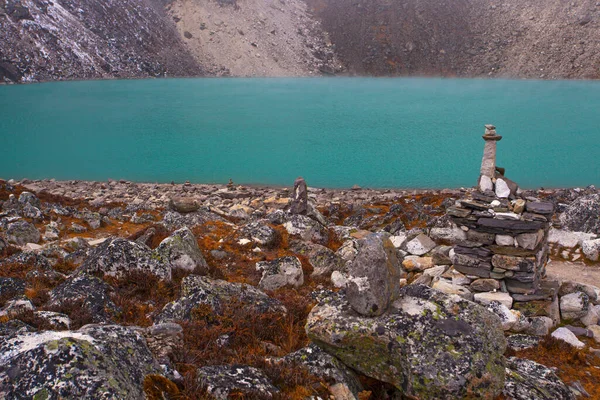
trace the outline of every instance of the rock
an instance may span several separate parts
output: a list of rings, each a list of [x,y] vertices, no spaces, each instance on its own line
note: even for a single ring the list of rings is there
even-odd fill
[[[433,259],[434,258],[430,257],[406,256],[402,262],[402,266],[407,272],[424,271],[430,268],[434,267]]]
[[[505,305],[496,301],[492,301],[487,304],[486,308],[492,312],[500,318],[503,330],[507,331],[511,330],[518,320],[518,317]]]
[[[467,240],[467,233],[455,225],[449,228],[432,228],[429,234],[431,239],[436,242],[458,243]]]
[[[304,282],[304,278],[301,261],[297,257],[287,256],[270,261],[258,262],[256,266],[257,271],[262,271],[262,277],[259,283],[259,287],[264,290],[275,290],[285,286],[300,287]]]
[[[544,366],[533,361],[514,357],[509,357],[507,361],[506,376],[506,380],[503,392],[504,396],[509,399],[546,400],[575,400],[575,396],[571,391],[555,374],[552,370]]]
[[[561,297],[571,293],[582,292],[586,294],[591,302],[596,302],[598,299],[598,294],[600,291],[600,289],[594,286],[581,283],[573,281],[564,281],[560,286],[558,293]]]
[[[598,313],[600,306],[590,306],[588,312],[585,316],[580,318],[581,323],[587,326],[597,325],[600,319],[600,315]]]
[[[266,248],[271,248],[277,245],[280,239],[280,237],[276,230],[271,227],[262,221],[256,221],[247,224],[243,226],[239,232],[240,236],[250,239],[259,245]]]
[[[575,292],[560,297],[560,308],[561,316],[563,320],[576,320],[585,316],[588,312],[590,303],[588,295],[582,292]]]
[[[357,241],[358,252],[355,258],[347,264],[348,281],[347,286],[347,293],[348,301],[352,308],[361,315],[374,316],[382,315],[398,294],[401,273],[399,263],[396,254],[396,249],[385,234],[371,234],[366,237]]]
[[[43,214],[38,208],[34,207],[29,204],[26,204],[21,211],[21,213],[25,218],[29,218],[35,220],[38,222],[43,218]]]
[[[12,278],[0,277],[0,305],[2,300],[7,300],[25,293],[25,283],[22,279],[16,278]]]
[[[41,235],[38,229],[32,224],[26,221],[18,221],[8,224],[6,231],[6,237],[8,242],[12,244],[19,246],[23,246],[28,243],[37,243],[40,241]]]
[[[477,279],[470,284],[471,291],[480,292],[490,292],[495,291],[500,289],[500,285],[498,281],[494,279]]]
[[[313,268],[312,277],[330,277],[334,271],[341,271],[344,267],[345,263],[342,258],[327,247],[316,244],[297,241],[295,241],[290,244],[290,248],[293,252],[307,257],[309,262]]]
[[[521,334],[514,334],[507,337],[508,348],[514,351],[519,351],[535,347],[536,347],[542,339],[538,336],[529,335]]]
[[[596,238],[595,234],[580,232],[574,232],[559,230],[552,228],[549,230],[548,242],[552,244],[556,244],[562,247],[571,249],[582,245],[584,241],[591,240]]]
[[[593,326],[588,326],[588,328],[592,333],[594,340],[598,343],[600,343],[600,326],[598,325],[591,325]]]
[[[404,247],[407,252],[413,255],[421,256],[427,253],[435,248],[437,244],[427,236],[422,233],[413,239],[405,243]]]
[[[308,192],[307,185],[305,181],[302,177],[298,177],[294,183],[292,199],[289,205],[289,212],[292,214],[297,214],[306,215],[308,211]]]
[[[16,317],[20,314],[27,311],[32,311],[36,308],[31,301],[27,297],[23,296],[19,296],[15,298],[6,302],[3,307],[0,311],[0,320],[12,319]]]
[[[82,233],[87,232],[87,228],[81,225],[74,222],[72,222],[69,228],[69,231],[73,233]]]
[[[511,195],[511,191],[507,183],[504,179],[500,178],[499,177],[496,181],[495,186],[495,193],[497,197],[502,198],[507,198]]]
[[[597,215],[600,215],[600,194],[596,193],[591,195],[583,196],[573,201],[559,217],[561,223],[564,228],[574,231],[580,231],[590,233],[600,234],[600,220]]]
[[[44,320],[54,330],[69,330],[71,323],[71,321],[68,315],[61,313],[54,312],[50,311],[34,311],[34,317]]]
[[[107,275],[119,277],[132,272],[136,272],[150,274],[164,280],[171,280],[171,266],[166,255],[162,256],[154,252],[144,245],[121,238],[114,238],[104,242],[100,246],[93,250],[78,271],[90,273],[101,272]],[[176,258],[181,255],[182,248],[177,248],[172,256]],[[164,247],[173,249],[174,241]]]
[[[209,394],[218,400],[224,400],[228,399],[231,392],[240,393],[250,398],[262,396],[270,397],[279,391],[269,380],[263,372],[255,368],[241,365],[234,365],[230,366],[210,366],[199,368],[197,372],[198,383],[204,387]]]
[[[539,244],[542,240],[544,236],[544,230],[540,230],[536,233],[526,233],[520,234],[516,236],[516,240],[519,247],[524,248],[529,250],[533,250],[537,248]]]
[[[462,286],[456,285],[443,279],[440,279],[433,283],[432,288],[441,292],[452,295],[458,295],[463,298],[467,300],[473,300],[473,294],[466,288]]]
[[[41,207],[41,203],[39,199],[32,193],[27,191],[23,191],[20,195],[18,199],[18,203],[23,206],[28,205],[32,206],[39,209]]]
[[[518,214],[522,214],[525,210],[526,205],[526,201],[522,199],[516,199],[513,203],[513,212]]]
[[[193,233],[189,228],[185,227],[176,231],[161,242],[154,252],[158,259],[171,266],[172,269],[179,269],[196,273],[197,274],[207,274],[209,267],[198,245],[196,238]]]
[[[213,279],[202,276],[191,275],[184,278],[181,285],[181,298],[167,304],[154,320],[155,324],[178,321],[189,321],[195,318],[194,312],[200,304],[209,306],[212,312],[219,314],[232,301],[239,302],[239,306],[245,309],[249,313],[285,313],[286,309],[279,301],[272,298],[253,286]]]
[[[498,254],[494,254],[492,258],[492,264],[495,268],[499,268],[504,270],[513,271],[533,272],[536,261],[535,257],[521,257],[505,255]]]
[[[199,210],[200,206],[197,201],[193,198],[187,197],[172,197],[169,202],[169,207],[173,210],[180,213],[188,213],[193,212]]]
[[[497,236],[496,234],[495,240],[496,244],[500,246],[515,246],[516,242],[515,243],[515,238],[512,236],[506,235],[502,235],[498,234]]]
[[[331,280],[334,287],[339,288],[345,288],[347,285],[348,280],[346,275],[338,271],[334,271],[331,275]]]
[[[432,260],[435,265],[452,265],[452,262],[450,258],[450,251],[452,250],[452,246],[437,246],[433,251],[432,256]]]
[[[358,399],[358,395],[363,389],[362,385],[355,373],[338,359],[332,356],[313,343],[307,347],[303,348],[282,358],[281,361],[289,363],[293,363],[305,369],[310,373],[325,380],[339,384],[344,385],[353,396]]]
[[[522,331],[526,334],[543,337],[548,335],[554,324],[552,319],[544,316],[534,317],[530,318],[530,324]]]
[[[493,398],[500,393],[504,385],[504,353],[506,345],[499,319],[484,308],[455,296],[447,295],[424,286],[411,285],[401,288],[399,296],[390,307],[388,313],[372,318],[357,314],[342,295],[336,294],[321,301],[309,314],[306,327],[309,338],[326,351],[340,359],[346,365],[370,377],[392,384],[405,395],[423,399],[448,399],[463,398],[468,395]]]
[[[0,398],[22,398],[23,394],[28,393],[28,397],[34,399],[76,398],[81,399],[101,399],[117,398],[144,399],[143,384],[144,378],[149,374],[161,374],[162,370],[153,358],[141,334],[130,328],[114,325],[87,325],[79,330],[58,332],[53,331],[16,333],[0,337],[0,364],[10,368],[0,368],[0,382],[6,383],[0,387]]]
[[[480,176],[479,185],[479,190],[483,193],[491,191],[495,190],[494,189],[494,185],[491,179],[491,178],[486,175],[482,175]]]
[[[512,307],[513,301],[512,297],[508,293],[500,292],[486,292],[482,293],[478,293],[474,294],[474,301],[480,303],[484,305],[488,305],[491,301],[496,301],[504,305],[509,309]]]
[[[110,323],[115,315],[119,310],[110,297],[110,293],[113,289],[99,278],[83,275],[78,276],[72,276],[51,291],[50,296],[49,307],[61,308],[66,307],[70,308],[76,307],[85,313],[96,323]]]
[[[175,211],[166,211],[163,217],[162,224],[169,229],[180,229],[184,227],[192,228],[210,221],[216,221],[225,223],[229,223],[220,216],[214,213],[203,210],[198,210],[193,212],[183,214]]]
[[[553,332],[551,336],[556,339],[561,340],[577,348],[581,348],[586,347],[584,343],[578,340],[574,333],[568,329],[564,327],[560,327]]]
[[[162,365],[170,365],[170,360],[176,351],[181,351],[183,348],[183,329],[179,324],[173,323],[166,323],[162,324],[156,324],[149,327],[144,330],[143,334],[146,339],[149,348],[154,356]]]
[[[591,261],[598,261],[600,258],[600,239],[596,239],[594,240],[584,240],[582,243],[582,250],[586,258]]]
[[[392,236],[389,238],[395,248],[401,248],[402,246],[405,242],[408,236],[404,233],[397,233],[396,235]]]
[[[311,241],[319,244],[326,245],[329,238],[329,234],[325,228],[321,224],[306,216],[302,215],[292,215],[287,222],[283,224],[284,227],[289,234],[294,236],[298,236],[305,241]]]
[[[153,239],[156,235],[156,230],[154,227],[150,227],[139,237],[134,241],[137,243],[150,247],[151,244]]]
[[[58,239],[60,234],[60,230],[58,225],[56,221],[52,221],[47,225],[46,226],[44,236],[44,240],[49,241],[56,240]]]

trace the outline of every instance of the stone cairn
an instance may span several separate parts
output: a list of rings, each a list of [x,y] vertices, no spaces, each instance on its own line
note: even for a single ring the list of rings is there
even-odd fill
[[[469,277],[484,280],[491,291],[508,294],[516,301],[552,300],[558,288],[541,280],[545,275],[545,267],[548,260],[548,235],[554,210],[553,203],[540,201],[534,198],[522,198],[517,184],[504,176],[505,170],[496,166],[496,147],[501,138],[493,125],[486,125],[483,137],[485,144],[477,190],[472,191],[446,211],[456,225],[466,232],[466,240],[455,243],[451,256],[455,270]]]

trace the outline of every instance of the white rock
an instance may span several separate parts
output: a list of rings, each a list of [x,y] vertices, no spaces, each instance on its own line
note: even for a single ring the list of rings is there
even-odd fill
[[[456,242],[467,240],[466,232],[462,229],[454,225],[453,227],[445,228],[432,228],[430,232],[430,237],[435,241],[446,241],[452,243],[458,243]]]
[[[486,308],[495,314],[500,318],[502,325],[502,329],[505,331],[512,329],[517,322],[519,317],[503,304],[497,301],[493,301],[486,305]]]
[[[426,254],[438,245],[427,236],[423,234],[418,235],[418,236],[406,243],[406,249],[410,254],[420,256]]]
[[[484,292],[480,293],[476,293],[474,296],[474,301],[484,305],[489,305],[492,301],[496,301],[504,305],[510,309],[513,303],[513,299],[508,293],[500,292]]]
[[[486,175],[482,175],[480,178],[479,186],[479,190],[483,192],[489,191],[493,191],[494,190],[494,186],[492,181],[491,178]]]
[[[569,248],[573,248],[579,245],[580,247],[584,241],[595,239],[597,235],[583,232],[574,232],[555,229],[551,228],[549,233],[548,242],[553,244],[557,244],[562,247]]]
[[[598,313],[598,306],[594,306],[590,307],[587,314],[579,320],[586,326],[590,326],[597,325],[599,321],[600,317]]]
[[[497,219],[506,220],[519,220],[520,218],[520,216],[515,213],[509,212],[498,212],[494,214]]]
[[[251,240],[247,239],[243,238],[245,239],[240,239],[238,242],[238,244],[243,246],[247,244],[251,243]]]
[[[501,205],[501,202],[498,200],[494,200],[489,204],[493,207],[497,207]]]
[[[589,297],[585,293],[581,292],[575,292],[562,296],[560,299],[560,311],[562,319],[567,320],[575,320],[584,317],[588,313],[589,307]]]
[[[334,271],[331,276],[331,280],[333,285],[337,288],[342,288],[346,287],[347,283],[347,277],[342,273],[338,271]]]
[[[515,238],[509,235],[496,235],[495,240],[497,245],[502,246],[515,246]]]
[[[407,235],[403,233],[398,233],[397,235],[393,236],[390,237],[390,241],[391,241],[395,248],[400,248],[407,238]]]
[[[586,240],[582,242],[582,249],[585,256],[588,260],[594,261],[598,261],[600,258],[600,239],[596,239],[592,240]]]
[[[425,275],[433,277],[431,278],[440,277],[445,272],[448,267],[443,265],[439,266],[434,266],[433,268],[427,269],[422,273]]]
[[[87,243],[92,247],[96,247],[100,245],[105,242],[108,238],[102,238],[98,239],[91,240]]]
[[[587,329],[591,331],[593,335],[594,340],[598,343],[600,343],[600,326],[598,325],[594,325],[592,326],[588,326]]]
[[[472,298],[472,293],[466,288],[462,286],[454,285],[450,282],[443,279],[438,279],[432,286],[433,289],[449,294],[455,294],[460,296],[464,298]]]
[[[23,247],[28,251],[34,251],[34,252],[42,250],[43,248],[42,246],[34,243],[28,243]]]
[[[508,198],[510,195],[510,189],[507,184],[503,179],[499,178],[496,181],[495,190],[496,196],[500,198]]]
[[[577,339],[576,335],[566,328],[562,327],[557,329],[552,333],[552,337],[563,341],[577,348],[581,348],[585,347],[585,344]]]

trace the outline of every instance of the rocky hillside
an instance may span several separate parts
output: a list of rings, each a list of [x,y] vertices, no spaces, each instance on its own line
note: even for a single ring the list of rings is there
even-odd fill
[[[542,1],[538,0],[505,3],[500,1],[460,0],[449,2],[438,0],[425,1],[409,0],[398,2],[387,0],[306,0],[322,22],[324,29],[329,33],[338,53],[353,74],[400,75],[487,76],[534,78],[600,78],[600,43],[597,39],[600,33],[600,4],[594,0],[580,0],[567,2],[559,0]]]

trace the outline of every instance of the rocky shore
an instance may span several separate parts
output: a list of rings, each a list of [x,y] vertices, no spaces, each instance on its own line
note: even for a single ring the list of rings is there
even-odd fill
[[[155,184],[110,180],[106,182],[38,180],[0,181],[0,398],[107,398],[158,399],[229,398],[437,399],[448,398],[564,399],[600,396],[600,290],[596,282],[554,279],[546,270],[547,264],[569,261],[591,269],[600,268],[600,192],[596,188],[520,190],[493,169],[493,186],[447,190],[320,189],[308,187],[301,177],[290,187],[253,187],[237,185]]]

